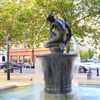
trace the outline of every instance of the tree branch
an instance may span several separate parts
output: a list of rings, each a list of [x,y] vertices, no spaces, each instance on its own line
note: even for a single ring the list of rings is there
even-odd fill
[[[85,16],[82,18],[76,21],[77,22],[79,22],[84,19],[90,16],[91,15],[86,15],[88,16]]]

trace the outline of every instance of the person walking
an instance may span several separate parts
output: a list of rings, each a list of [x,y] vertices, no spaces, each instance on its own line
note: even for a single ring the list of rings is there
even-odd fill
[[[91,70],[91,68],[89,68],[89,70],[87,74],[87,79],[91,79],[91,78],[93,74]]]

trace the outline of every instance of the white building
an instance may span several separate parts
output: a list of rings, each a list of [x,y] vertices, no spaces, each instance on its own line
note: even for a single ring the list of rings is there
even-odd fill
[[[5,61],[8,61],[7,60],[7,52],[2,50],[0,50],[0,63],[3,63],[4,61],[2,61],[3,55],[5,57]]]

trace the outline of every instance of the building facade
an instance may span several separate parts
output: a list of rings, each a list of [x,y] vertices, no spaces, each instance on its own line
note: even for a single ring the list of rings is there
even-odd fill
[[[10,49],[9,54],[9,60],[10,62],[23,63],[32,63],[30,64],[34,63],[36,55],[49,53],[49,50],[45,48],[31,49],[25,48],[27,49]]]
[[[0,49],[0,64],[7,61],[7,51],[2,49],[1,51]]]

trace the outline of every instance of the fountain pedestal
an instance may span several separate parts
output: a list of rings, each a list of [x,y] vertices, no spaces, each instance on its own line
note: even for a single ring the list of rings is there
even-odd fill
[[[45,90],[47,93],[58,94],[67,94],[71,93],[72,87],[71,89],[72,82],[71,84],[72,80],[72,67],[74,67],[72,63],[73,61],[77,55],[78,54],[65,54],[58,53],[54,54],[50,54],[38,55],[37,57],[41,59],[42,63],[43,70],[44,74],[45,86]]]
[[[54,94],[46,93],[42,91],[41,92],[40,99],[38,100],[78,100],[78,98],[76,92],[72,92],[68,94]]]

